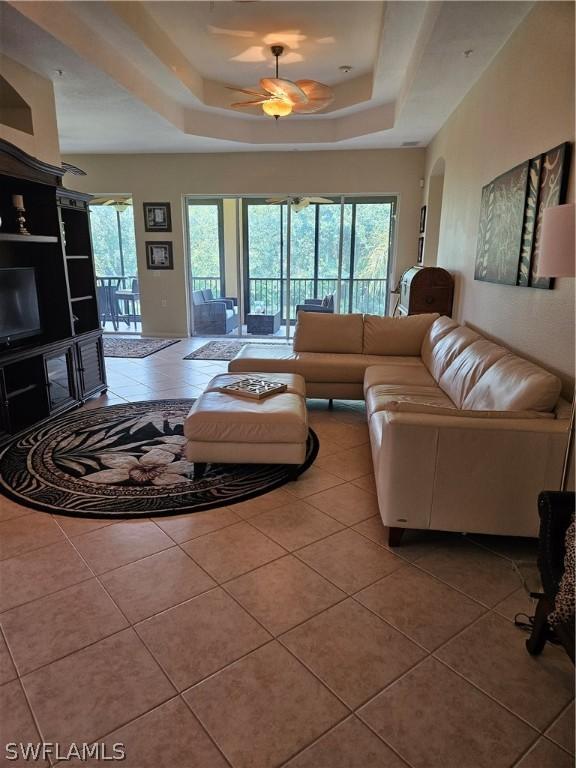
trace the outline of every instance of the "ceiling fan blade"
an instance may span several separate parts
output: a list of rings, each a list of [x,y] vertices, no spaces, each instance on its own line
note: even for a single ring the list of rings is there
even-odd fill
[[[298,80],[296,83],[307,96],[307,101],[303,103],[293,105],[293,110],[302,114],[313,113],[321,110],[330,104],[334,99],[334,93],[330,87],[313,80]]]
[[[287,201],[289,199],[285,197],[281,197],[283,198],[270,198],[265,200],[266,203],[271,204],[280,204]]]
[[[289,80],[278,78],[264,78],[260,80],[260,85],[263,89],[277,98],[283,99],[293,105],[304,103],[308,100],[304,91],[295,83]]]
[[[309,197],[305,198],[310,202],[312,203],[323,204],[333,203],[335,202],[331,199],[326,198],[322,197],[317,197],[311,196],[313,197]]]
[[[251,107],[262,104],[268,101],[268,98],[260,98],[262,99],[253,100],[242,102],[231,103],[229,107],[236,108],[247,107]]]
[[[263,98],[268,98],[268,95],[253,90],[230,86],[225,86],[226,89],[237,92],[242,93],[253,96],[257,96]]]

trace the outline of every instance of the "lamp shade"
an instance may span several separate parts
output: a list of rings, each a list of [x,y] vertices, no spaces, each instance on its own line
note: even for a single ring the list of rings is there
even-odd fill
[[[575,203],[561,205],[545,208],[542,215],[540,242],[540,256],[537,271],[539,276],[550,277],[576,277],[575,228]]]

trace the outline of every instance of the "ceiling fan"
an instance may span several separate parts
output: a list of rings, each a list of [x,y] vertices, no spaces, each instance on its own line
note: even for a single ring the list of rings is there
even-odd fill
[[[226,86],[230,90],[237,91],[256,98],[247,101],[232,103],[233,108],[251,107],[260,105],[264,113],[277,119],[293,113],[307,114],[319,111],[330,104],[335,97],[330,87],[316,81],[308,79],[293,81],[278,77],[278,60],[285,48],[281,45],[272,45],[270,49],[276,60],[276,78],[262,78],[259,85],[264,93],[248,89]]]
[[[132,206],[132,198],[119,198],[102,197],[100,198],[93,198],[90,202],[91,205],[95,205],[112,206],[120,213],[124,212],[128,207]]]
[[[334,201],[328,198],[311,196],[309,197],[296,197],[286,196],[279,198],[270,198],[266,200],[267,203],[272,204],[280,204],[285,202],[290,203],[293,211],[297,213],[310,205],[314,203],[318,204],[333,203]]]

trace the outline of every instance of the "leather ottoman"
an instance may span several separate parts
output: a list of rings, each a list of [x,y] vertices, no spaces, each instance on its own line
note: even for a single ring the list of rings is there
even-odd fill
[[[256,372],[237,374],[221,374],[212,379],[201,396],[197,399],[184,423],[184,434],[188,441],[185,450],[188,460],[199,465],[197,475],[205,469],[201,465],[209,463],[271,463],[300,465],[305,460],[308,431],[305,379],[297,374],[261,374]],[[258,401],[221,392],[218,388],[248,376],[259,376],[287,384],[287,391]]]

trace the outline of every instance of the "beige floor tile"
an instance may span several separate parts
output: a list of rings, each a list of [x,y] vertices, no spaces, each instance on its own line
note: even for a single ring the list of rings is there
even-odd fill
[[[312,745],[286,764],[285,768],[406,768],[406,764],[369,729],[354,716],[334,728]]]
[[[74,542],[77,548],[97,575],[116,568],[172,546],[174,542],[152,522],[135,520],[135,521],[117,523],[77,537]]]
[[[575,752],[575,710],[574,701],[558,718],[550,727],[546,733],[547,737],[561,746],[572,754]]]
[[[328,538],[310,545],[297,552],[297,556],[339,587],[350,594],[354,593],[401,566],[403,561],[354,531],[349,529],[334,534]]]
[[[515,768],[573,768],[574,764],[573,758],[567,753],[545,738],[540,738],[535,745],[519,762],[515,764]]]
[[[71,742],[93,741],[174,696],[174,690],[157,664],[132,629],[127,629],[29,674],[21,679],[45,740],[65,745]]]
[[[525,646],[526,634],[503,617],[490,612],[437,652],[437,656],[458,672],[540,730],[546,728],[574,696],[574,687],[571,679],[572,665],[563,649],[548,646],[538,658],[528,655]]]
[[[102,583],[131,622],[137,622],[176,605],[214,587],[215,583],[193,560],[178,547],[173,547],[107,573],[101,577]]]
[[[4,638],[0,632],[0,686],[16,678],[17,674]]]
[[[313,466],[308,470],[295,481],[288,483],[284,488],[292,495],[298,498],[303,498],[326,489],[343,484],[343,479],[325,471],[316,466]]]
[[[60,527],[69,537],[73,537],[105,527],[112,524],[117,521],[112,519],[104,518],[78,518],[60,515],[53,515],[53,519],[57,522]]]
[[[196,562],[218,581],[222,582],[258,567],[285,554],[286,551],[247,523],[239,523],[185,543],[181,546],[193,557]]]
[[[515,561],[523,560],[536,562],[538,553],[538,538],[471,534],[470,539],[495,553]]]
[[[291,556],[286,556],[227,583],[226,588],[254,617],[276,636],[332,605],[345,597],[343,593],[303,563]]]
[[[18,760],[6,759],[5,745],[10,743],[38,744],[41,740],[19,681],[15,680],[0,687],[0,711],[2,715],[0,719],[0,744],[2,748],[2,753],[0,758],[2,766],[28,766],[32,765],[36,768],[46,768],[50,763],[46,760],[37,760],[33,762],[24,759],[21,755]]]
[[[536,608],[537,600],[530,597],[523,587],[521,587],[495,606],[494,610],[501,615],[513,622],[516,614],[524,614],[522,620],[526,621],[526,616],[534,616]]]
[[[235,768],[271,768],[278,766],[334,725],[346,715],[347,709],[310,673],[287,651],[274,641],[245,657],[184,694],[186,699],[201,722]]]
[[[356,597],[361,603],[430,651],[436,648],[480,616],[486,609],[471,599],[413,567],[406,565],[360,592]]]
[[[490,607],[501,601],[519,587],[519,576],[513,571],[511,562],[465,540],[460,540],[441,544],[431,552],[418,560],[418,565],[444,581]]]
[[[0,618],[0,622],[18,670],[21,676],[35,669],[65,656],[127,627],[128,623],[106,592],[95,578],[6,612]],[[29,631],[34,627],[42,627],[42,632]]]
[[[353,710],[358,707],[423,658],[426,653],[397,631],[352,599],[349,599],[332,607],[282,636],[281,641],[334,692]]]
[[[321,443],[325,439],[340,446],[340,450],[351,448],[369,443],[369,436],[368,429],[366,424],[346,424],[339,422],[337,416],[329,416],[328,420],[321,422],[316,422],[313,426],[314,431],[318,434]]]
[[[64,538],[62,531],[51,517],[44,513],[34,513],[26,516],[13,518],[0,523],[0,560],[17,557],[28,552],[56,542]]]
[[[221,507],[216,509],[171,517],[165,517],[153,518],[157,525],[175,541],[180,543],[220,529],[238,522],[240,518],[228,507]]]
[[[453,540],[459,540],[461,535],[427,530],[406,530],[403,535],[400,546],[394,547],[388,547],[388,529],[383,524],[379,514],[353,526],[353,529],[377,543],[408,562],[414,562],[424,555],[430,553],[440,544]]]
[[[341,478],[348,481],[370,474],[373,468],[370,446],[366,444],[343,450],[317,460],[316,465]]]
[[[190,710],[181,698],[175,698],[163,704],[124,727],[114,732],[103,740],[111,755],[113,744],[125,744],[126,758],[117,764],[127,768],[228,768],[228,764],[215,746]],[[103,765],[102,761],[90,760],[81,764],[87,768]]]
[[[322,439],[319,443],[319,448],[318,452],[317,459],[322,459],[338,452],[341,450],[341,445],[335,442],[331,442],[330,440],[326,439]],[[314,428],[314,423],[310,423],[313,430]]]
[[[66,540],[0,563],[0,612],[92,577],[92,573],[71,545]]]
[[[27,507],[23,506],[4,496],[0,496],[0,522],[25,516],[26,515],[31,514],[35,511]]]
[[[331,517],[324,514],[316,508],[301,500],[292,499],[289,503],[275,509],[264,512],[250,520],[251,524],[289,551],[293,551],[342,529],[342,525]]]
[[[527,748],[537,735],[535,731],[436,660],[427,659],[390,686],[359,711],[359,716],[414,768],[465,768],[508,768]]]
[[[370,474],[357,478],[352,481],[352,484],[362,489],[375,495],[377,494],[376,484],[375,481],[374,474],[370,472]]]
[[[270,635],[258,624],[228,595],[219,587],[198,597],[172,608],[137,625],[135,629],[180,692],[270,640]]]
[[[230,508],[233,512],[243,519],[249,519],[264,512],[281,506],[293,500],[293,496],[282,488],[279,488],[257,497],[237,504],[231,505]]]
[[[361,521],[379,514],[378,503],[374,495],[350,483],[346,483],[306,498],[307,503],[317,508],[345,525],[352,525]]]

